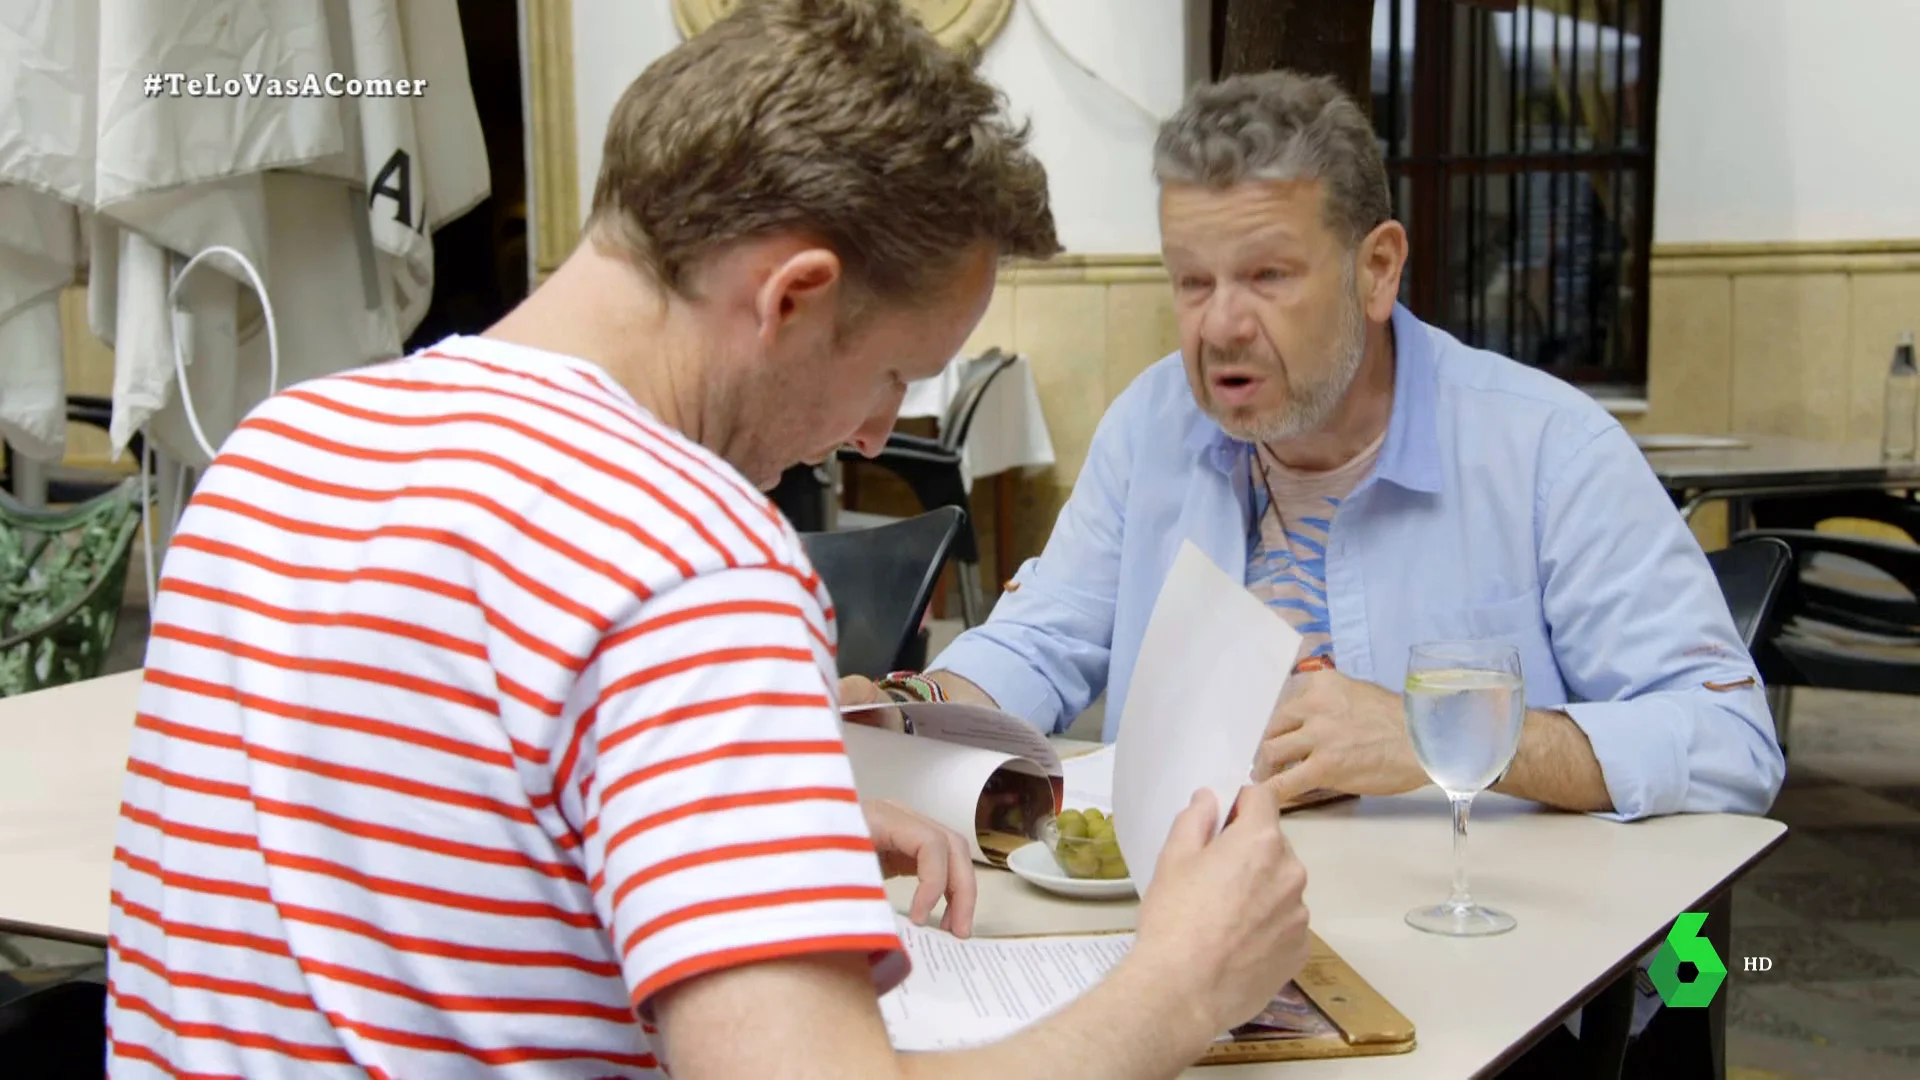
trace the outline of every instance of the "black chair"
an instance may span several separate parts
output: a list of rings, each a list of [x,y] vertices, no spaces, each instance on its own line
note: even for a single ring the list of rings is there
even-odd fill
[[[1769,635],[1777,621],[1780,600],[1788,584],[1794,555],[1786,543],[1768,536],[1741,540],[1726,548],[1710,553],[1707,557],[1725,598],[1743,644],[1750,652]]]
[[[918,502],[926,510],[949,506],[959,508],[964,514],[963,527],[951,555],[959,570],[962,617],[967,626],[975,626],[984,616],[985,598],[979,582],[979,541],[960,461],[970,427],[989,386],[1018,359],[996,347],[963,363],[968,366],[961,385],[940,422],[937,439],[898,433],[891,434],[882,452],[870,462],[895,474],[911,488]],[[842,512],[841,527],[866,528],[893,520],[875,515]],[[853,449],[841,449],[838,456],[842,463],[869,461]]]
[[[831,486],[823,467],[799,463],[785,470],[775,488],[766,494],[788,520],[795,530],[802,533],[825,531],[828,526],[827,500]]]
[[[17,996],[10,996],[5,986],[0,986],[0,1061],[9,1080],[84,1080],[105,1076],[106,1034],[105,1022],[106,988],[102,981],[72,979],[27,989]],[[0,983],[14,981],[0,976]]]
[[[1920,546],[1804,529],[1770,528],[1743,532],[1742,538],[1769,538],[1785,543],[1793,553],[1796,572],[1782,624],[1763,647],[1772,678],[1784,684],[1920,696]]]
[[[1900,528],[1912,539],[1920,542],[1920,503],[1913,496],[1877,491],[1827,491],[1813,493],[1773,496],[1748,500],[1747,509],[1754,529],[1780,529],[1813,530],[1823,522],[1840,518],[1850,518],[1874,521]]]
[[[839,635],[837,660],[840,675],[860,675],[877,679],[893,671],[925,667],[925,642],[920,625],[946,562],[962,535],[965,514],[957,507],[943,506],[918,516],[870,528],[802,534],[802,541],[809,559],[824,582],[836,612]]]
[[[1795,550],[1795,564],[1779,632],[1767,635],[1755,652],[1785,748],[1794,686],[1920,693],[1920,632],[1909,602],[1920,595],[1912,581],[1916,548],[1911,544],[1865,542],[1856,547],[1846,544],[1850,537],[1816,533],[1822,524],[1836,519],[1863,519],[1899,529],[1909,541],[1920,541],[1920,498],[1914,493],[1839,490],[1769,496],[1745,501],[1749,525],[1739,536],[1771,535],[1784,540]]]

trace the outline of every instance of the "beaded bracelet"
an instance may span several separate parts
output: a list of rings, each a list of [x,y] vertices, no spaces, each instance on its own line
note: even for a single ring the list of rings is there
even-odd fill
[[[948,701],[947,696],[938,684],[922,674],[902,671],[889,674],[876,684],[878,688],[906,703],[916,702],[931,703]]]

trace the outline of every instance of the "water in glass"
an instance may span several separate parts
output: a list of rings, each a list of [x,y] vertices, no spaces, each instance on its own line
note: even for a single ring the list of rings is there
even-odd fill
[[[1457,668],[1411,672],[1406,684],[1407,721],[1415,753],[1428,776],[1449,795],[1476,793],[1491,785],[1506,769],[1516,749],[1525,713],[1523,682],[1518,675],[1502,671]]]
[[[1447,793],[1453,814],[1454,869],[1451,893],[1444,902],[1410,911],[1406,920],[1418,929],[1453,936],[1476,936],[1503,933],[1517,925],[1512,915],[1476,903],[1469,890],[1467,868],[1467,825],[1474,796],[1494,783],[1508,768],[1518,748],[1525,716],[1524,682],[1518,653],[1513,647],[1491,642],[1434,642],[1411,648],[1404,699],[1409,735],[1417,759],[1432,781]]]

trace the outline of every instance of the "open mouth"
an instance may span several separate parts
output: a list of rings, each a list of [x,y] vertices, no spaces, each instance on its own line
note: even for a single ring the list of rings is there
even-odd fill
[[[1256,376],[1237,373],[1221,373],[1212,377],[1211,384],[1214,398],[1223,405],[1234,406],[1250,404],[1264,381]]]

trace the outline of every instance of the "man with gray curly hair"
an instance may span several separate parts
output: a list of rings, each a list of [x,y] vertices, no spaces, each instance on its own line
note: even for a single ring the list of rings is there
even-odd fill
[[[952,699],[993,704],[1059,732],[1106,692],[1105,739],[1115,737],[1151,608],[1181,543],[1191,540],[1303,634],[1303,656],[1274,658],[1296,666],[1253,768],[1284,803],[1320,791],[1391,796],[1429,783],[1412,747],[1400,693],[1414,644],[1465,640],[1507,644],[1519,653],[1528,708],[1513,764],[1492,789],[1558,807],[1628,819],[1680,812],[1765,812],[1785,770],[1759,678],[1705,557],[1625,430],[1587,395],[1543,372],[1465,345],[1397,304],[1409,238],[1392,215],[1388,180],[1369,119],[1330,80],[1272,71],[1201,86],[1163,127],[1155,148],[1164,259],[1175,293],[1182,348],[1147,370],[1109,408],[1043,555],[1019,568],[988,622],[961,635],[928,675]],[[1475,923],[1463,902],[1460,933],[1498,930]]]
[[[1397,304],[1409,238],[1392,214],[1388,179],[1369,119],[1329,80],[1271,71],[1200,87],[1163,127],[1154,150],[1164,259],[1175,293],[1182,349],[1148,369],[1110,406],[1043,554],[1018,569],[988,622],[959,636],[922,679],[844,680],[843,701],[877,700],[931,682],[950,700],[995,705],[1055,733],[1106,692],[1104,739],[1115,738],[1151,611],[1180,545],[1190,540],[1302,633],[1302,655],[1273,660],[1295,666],[1252,769],[1284,805],[1326,793],[1391,796],[1427,785],[1400,697],[1413,645],[1445,641],[1497,642],[1518,652],[1528,706],[1513,762],[1492,789],[1552,806],[1625,820],[1679,812],[1765,812],[1779,790],[1785,767],[1758,675],[1705,557],[1626,431],[1587,395],[1545,373],[1461,343]],[[1513,924],[1455,895],[1431,928],[1458,934],[1499,933]],[[1634,1031],[1646,1026],[1659,1001],[1644,993],[1635,1006]]]

